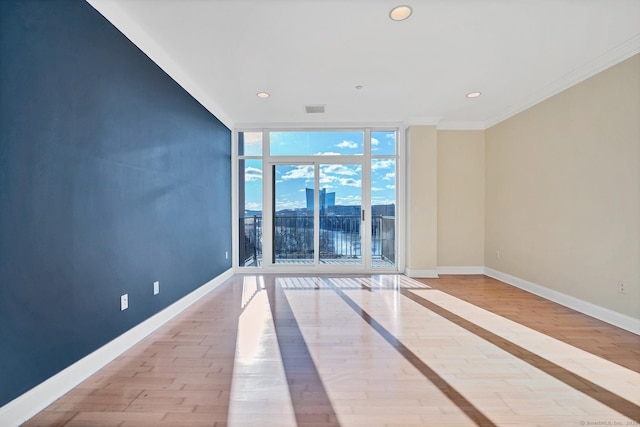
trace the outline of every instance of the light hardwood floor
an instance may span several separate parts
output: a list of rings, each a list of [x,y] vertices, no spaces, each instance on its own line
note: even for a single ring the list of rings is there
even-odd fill
[[[451,276],[417,281],[398,275],[360,276],[305,276],[235,276],[27,422],[25,426],[440,426],[525,426],[638,425],[640,420],[640,337],[484,276]]]

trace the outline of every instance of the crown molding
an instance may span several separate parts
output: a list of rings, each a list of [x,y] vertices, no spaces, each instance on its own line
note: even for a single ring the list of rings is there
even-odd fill
[[[444,120],[437,124],[437,130],[485,130],[487,127],[485,121],[448,121]]]
[[[495,125],[561,92],[639,53],[640,53],[640,33],[615,48],[584,65],[567,74],[553,83],[524,98],[519,102],[490,117],[485,124],[485,129]]]

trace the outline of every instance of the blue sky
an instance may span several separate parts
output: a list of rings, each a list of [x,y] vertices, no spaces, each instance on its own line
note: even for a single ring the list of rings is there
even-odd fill
[[[303,132],[270,132],[270,151],[272,156],[287,155],[305,156],[310,155],[362,155],[364,148],[364,133],[359,131],[339,131]],[[395,159],[375,156],[395,155],[395,132],[372,132],[371,146],[373,159],[371,167],[372,179],[371,195],[373,204],[395,204]],[[306,208],[306,188],[314,188],[314,165],[292,164],[290,165],[278,165],[276,169],[276,210]],[[360,205],[362,198],[362,165],[358,163],[349,164],[320,164],[320,188],[326,188],[328,192],[335,192],[335,205]],[[262,179],[263,173],[261,160],[247,159],[245,163],[245,210],[262,210]],[[245,133],[244,155],[261,155],[261,133]]]

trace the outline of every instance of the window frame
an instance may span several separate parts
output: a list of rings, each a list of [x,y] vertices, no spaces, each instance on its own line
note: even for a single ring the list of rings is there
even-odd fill
[[[239,228],[240,210],[238,193],[239,177],[239,160],[261,160],[263,170],[262,187],[262,200],[263,224],[267,224],[266,211],[271,218],[272,205],[270,195],[273,190],[267,172],[274,163],[308,162],[311,157],[322,163],[362,163],[362,203],[366,208],[366,226],[371,227],[371,167],[373,159],[394,158],[396,163],[395,193],[395,266],[391,268],[372,268],[371,257],[363,258],[362,267],[356,270],[360,273],[394,273],[403,272],[405,267],[405,227],[404,223],[405,209],[405,129],[402,124],[388,124],[386,125],[338,126],[281,127],[257,126],[239,127],[233,130],[232,145],[232,201],[233,231],[232,268],[238,273],[328,273],[326,266],[284,266],[265,262],[266,257],[265,248],[272,243],[272,231],[263,226],[263,263],[261,267],[253,266],[248,267],[239,265]],[[270,136],[272,132],[335,132],[364,131],[364,153],[351,155],[313,155],[309,156],[287,155],[270,155]],[[240,132],[262,132],[262,155],[239,155],[239,137]],[[371,138],[373,132],[395,132],[395,154],[374,155],[371,146]],[[331,273],[354,272],[353,266],[347,268],[337,265],[332,265]],[[361,244],[367,246],[370,255],[371,233],[365,233]]]

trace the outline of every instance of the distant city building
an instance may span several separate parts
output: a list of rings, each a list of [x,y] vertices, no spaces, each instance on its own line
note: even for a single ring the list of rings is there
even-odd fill
[[[332,193],[326,193],[325,196],[326,208],[333,207],[335,206],[335,192],[330,192]]]
[[[320,214],[322,215],[326,214],[329,209],[335,206],[335,192],[326,193],[326,188],[320,190],[319,199]],[[314,189],[306,188],[306,201],[307,211],[314,212]]]

